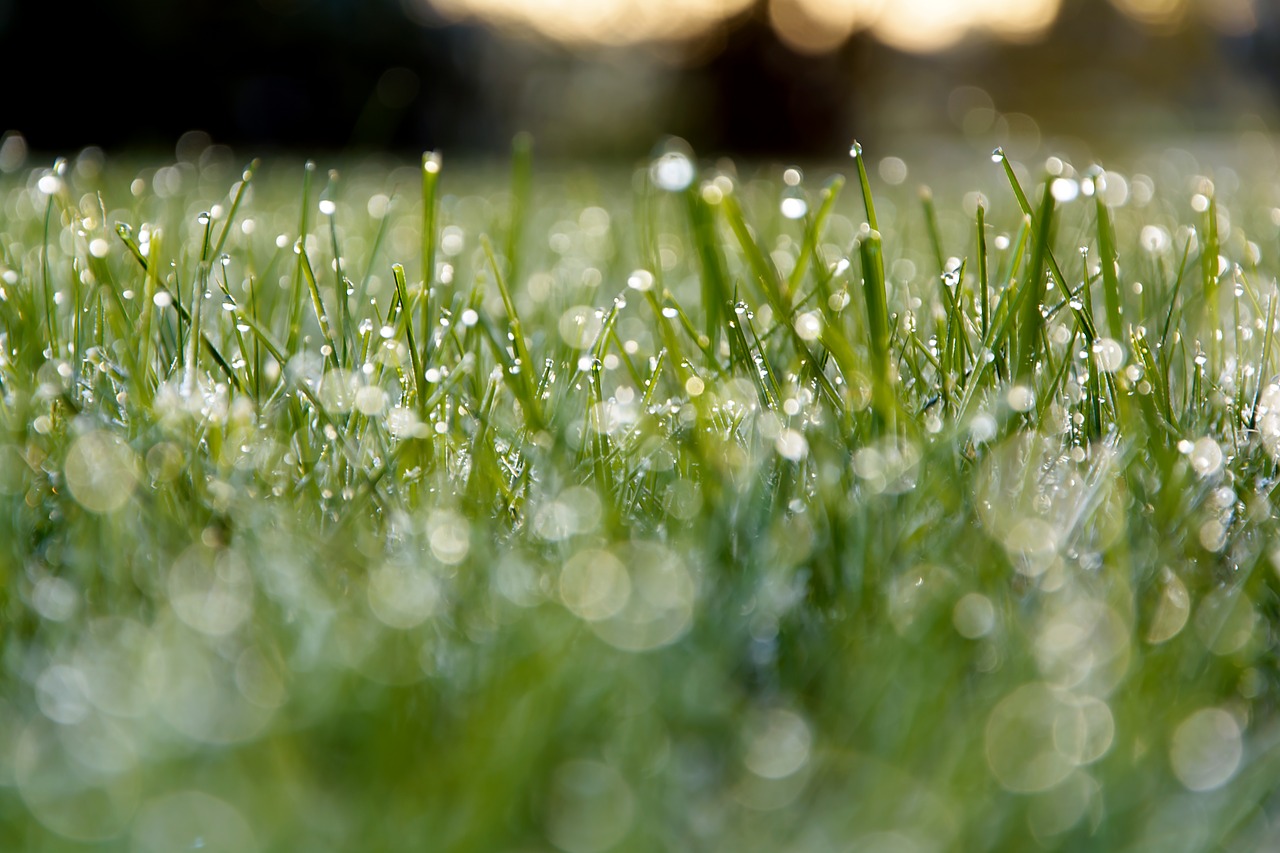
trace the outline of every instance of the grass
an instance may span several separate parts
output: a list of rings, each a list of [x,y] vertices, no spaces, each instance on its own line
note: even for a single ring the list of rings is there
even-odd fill
[[[981,158],[928,193],[881,180],[861,147],[837,170],[702,170],[677,148],[635,171],[539,171],[522,136],[507,184],[492,170],[351,163],[341,174],[288,163],[102,165],[88,156],[4,178],[0,227],[0,848],[14,850],[788,850],[1262,849],[1275,843],[1279,776],[1275,490],[1280,439],[1276,354],[1277,197],[1227,168],[1196,176],[1181,155],[1154,155],[1122,172]]]

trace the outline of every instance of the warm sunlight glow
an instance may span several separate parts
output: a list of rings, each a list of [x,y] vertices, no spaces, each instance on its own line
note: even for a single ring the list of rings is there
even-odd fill
[[[1111,0],[1112,4],[1122,12],[1141,23],[1160,28],[1175,26],[1182,22],[1188,9],[1189,0]]]
[[[1172,30],[1186,24],[1204,22],[1225,35],[1244,35],[1256,29],[1257,23],[1256,10],[1257,0],[1110,0],[1115,7],[1133,19],[1159,30]],[[1192,13],[1197,20],[1192,23]]]
[[[886,0],[832,0],[825,2],[818,0],[771,0],[768,7],[771,24],[781,39],[792,48],[805,53],[824,53],[838,47],[854,32],[868,26],[878,18],[886,5]]]
[[[1009,40],[1029,40],[1043,33],[1057,16],[1062,0],[987,0],[983,2],[957,2],[951,0],[770,0],[770,18],[780,37],[793,48],[808,53],[822,53],[837,47],[854,31],[866,29],[888,45],[910,52],[931,52],[949,48],[972,32],[984,32]]]
[[[699,36],[749,7],[752,0],[536,0],[432,0],[434,7],[446,17],[456,20],[476,19],[516,28],[530,29],[541,35],[569,43],[594,43],[610,45],[679,41]]]
[[[1006,41],[1027,42],[1041,37],[1056,20],[1064,0],[766,0],[768,19],[782,41],[802,53],[819,54],[835,50],[856,32],[865,31],[891,47],[914,53],[930,53],[948,49],[970,36],[990,36]],[[420,0],[429,3],[450,20],[477,20],[526,31],[567,43],[617,45],[682,41],[701,36],[752,8],[753,0]],[[1186,24],[1205,23],[1226,34],[1244,34],[1256,28],[1256,0],[1109,0],[1114,7],[1137,22],[1158,30],[1169,30]]]

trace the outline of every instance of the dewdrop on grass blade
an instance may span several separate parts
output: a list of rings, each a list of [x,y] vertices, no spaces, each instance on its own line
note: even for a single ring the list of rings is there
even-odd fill
[[[653,162],[650,168],[650,177],[653,183],[661,189],[672,192],[684,190],[693,182],[695,175],[695,168],[690,158],[680,151],[669,151]]]
[[[1222,467],[1224,460],[1224,455],[1220,445],[1211,437],[1206,436],[1195,441],[1187,452],[1193,469],[1201,478],[1209,478],[1216,474]],[[1180,443],[1179,448],[1185,447],[1185,443]]]
[[[652,290],[654,283],[654,277],[652,273],[644,269],[637,269],[627,278],[627,284],[630,289],[640,292],[646,292]]]
[[[790,195],[781,199],[780,206],[780,212],[786,218],[792,220],[797,220],[803,218],[808,211],[808,205],[804,198],[798,195]]]
[[[1018,412],[1030,412],[1035,406],[1035,395],[1032,389],[1023,385],[1015,385],[1007,392],[1006,399],[1011,409]]]
[[[1068,203],[1076,200],[1080,194],[1080,186],[1075,180],[1067,178],[1055,178],[1051,185],[1051,192],[1054,199],[1060,203]]]

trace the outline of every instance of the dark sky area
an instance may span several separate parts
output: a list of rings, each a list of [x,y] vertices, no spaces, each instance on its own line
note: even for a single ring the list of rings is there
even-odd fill
[[[217,141],[248,148],[421,150],[429,147],[478,154],[502,151],[516,130],[531,129],[544,149],[570,156],[633,156],[650,148],[663,133],[681,134],[701,150],[805,156],[840,150],[852,134],[955,132],[946,100],[958,84],[975,84],[990,94],[997,108],[1034,115],[1044,126],[1129,132],[1230,128],[1240,114],[1258,114],[1265,123],[1276,108],[1280,61],[1280,20],[1264,13],[1257,33],[1229,39],[1196,27],[1174,34],[1151,34],[1119,16],[1102,0],[1070,0],[1045,42],[1027,47],[969,43],[938,57],[909,57],[858,36],[834,53],[812,58],[788,50],[769,29],[761,7],[733,22],[712,44],[675,61],[642,49],[577,51],[486,29],[408,17],[397,0],[224,0],[73,2],[54,5],[0,0],[0,129],[19,130],[36,150],[63,150],[84,145],[169,147],[184,130],[203,129]]]

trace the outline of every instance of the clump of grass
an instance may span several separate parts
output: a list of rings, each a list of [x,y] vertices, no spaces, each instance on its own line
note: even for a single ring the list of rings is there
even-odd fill
[[[1264,188],[1177,173],[1160,157],[1124,173],[1051,161],[1045,173],[1003,155],[918,196],[873,181],[860,145],[851,163],[861,199],[848,197],[844,173],[707,171],[677,148],[632,173],[540,173],[522,136],[509,184],[428,155],[415,167],[351,165],[322,184],[314,164],[190,165],[35,168],[0,187],[0,600],[4,641],[0,723],[0,845],[6,849],[402,849],[407,844],[473,851],[549,845],[567,851],[686,849],[1260,849],[1272,844],[1278,774],[1273,493],[1280,454],[1280,387],[1276,383],[1275,217]]]

